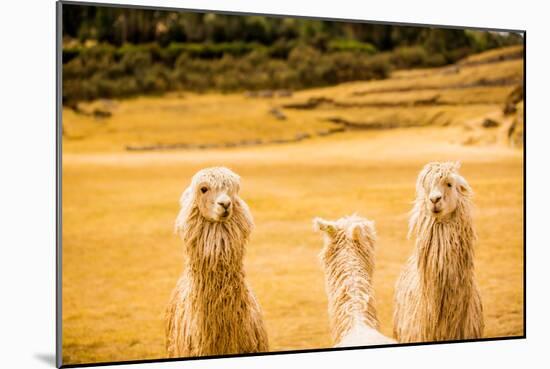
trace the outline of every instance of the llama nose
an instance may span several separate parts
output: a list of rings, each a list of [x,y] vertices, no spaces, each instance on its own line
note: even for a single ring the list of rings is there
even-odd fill
[[[442,196],[440,195],[435,195],[430,197],[430,201],[434,204],[436,204],[441,200]]]
[[[231,203],[231,201],[229,200],[222,200],[218,201],[218,204],[224,208],[224,209],[228,209],[230,207]]]

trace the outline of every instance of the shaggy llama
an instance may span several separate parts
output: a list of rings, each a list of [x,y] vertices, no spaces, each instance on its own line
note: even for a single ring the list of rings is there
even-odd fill
[[[325,273],[325,281],[328,298],[328,307],[331,332],[336,347],[358,346],[388,344],[396,342],[381,334],[378,330],[379,323],[377,318],[373,295],[372,278],[374,267],[375,230],[372,221],[353,215],[334,221],[329,221],[318,218],[314,218],[314,229],[324,231],[325,244],[321,254],[322,265]]]
[[[394,320],[394,335],[399,342],[408,342],[471,339],[481,338],[484,326],[481,298],[474,276],[474,245],[476,238],[471,215],[471,199],[472,191],[466,180],[458,172],[460,163],[448,162],[434,162],[426,165],[419,174],[416,185],[416,199],[409,219],[409,237],[414,235],[416,239],[415,249],[396,284]]]
[[[183,272],[172,294],[166,313],[166,346],[169,357],[182,357],[260,352],[268,351],[268,341],[260,307],[245,279],[243,260],[246,245],[253,227],[253,220],[247,205],[239,196],[240,177],[228,169],[221,167],[202,169],[194,175],[190,185],[184,192],[180,201],[181,209],[175,223],[176,232],[181,236],[184,246],[184,265]]]

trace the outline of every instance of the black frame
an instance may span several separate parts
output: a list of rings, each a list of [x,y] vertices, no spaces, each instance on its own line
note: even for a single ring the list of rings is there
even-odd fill
[[[526,151],[527,135],[526,115],[527,109],[527,73],[526,62],[527,50],[526,30],[448,25],[365,20],[281,14],[272,14],[204,9],[194,9],[154,6],[57,0],[56,5],[56,149],[56,367],[61,368],[72,368],[98,366],[151,363],[172,362],[194,360],[217,359],[240,357],[308,353],[401,347],[478,342],[514,340],[527,338],[526,282],[527,278],[526,267],[526,214],[526,169],[527,149]],[[515,336],[491,337],[475,339],[423,342],[362,346],[275,351],[266,352],[207,356],[172,358],[134,360],[73,364],[62,364],[62,357],[62,213],[61,209],[62,201],[62,8],[63,4],[70,5],[94,6],[166,11],[222,14],[226,15],[284,17],[318,20],[358,23],[365,23],[396,26],[433,27],[449,29],[466,29],[484,31],[523,33],[523,67],[524,75],[523,85],[524,103],[523,118],[524,122],[523,145],[523,311],[523,335]]]

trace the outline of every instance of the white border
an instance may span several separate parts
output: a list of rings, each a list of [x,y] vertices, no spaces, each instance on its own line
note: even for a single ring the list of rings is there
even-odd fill
[[[2,178],[0,182],[0,225],[2,299],[0,333],[3,350],[2,367],[53,367],[55,332],[55,231],[55,2],[51,0],[5,2],[1,15],[2,55],[0,59],[2,73],[0,123]],[[124,1],[119,3],[264,13],[289,14],[325,17],[521,29],[527,29],[527,101],[527,163],[528,173],[527,220],[528,321],[527,340],[444,345],[353,351],[132,365],[131,368],[216,368],[223,366],[228,368],[335,367],[347,366],[390,367],[398,366],[432,368],[496,367],[515,367],[549,361],[543,351],[547,347],[548,313],[548,261],[550,244],[547,230],[548,184],[550,125],[547,111],[549,62],[546,10],[543,2],[464,1],[451,3],[439,1],[402,1],[362,2],[347,0],[335,2],[295,1],[285,0],[257,2],[250,0],[222,0],[184,1],[170,0]]]

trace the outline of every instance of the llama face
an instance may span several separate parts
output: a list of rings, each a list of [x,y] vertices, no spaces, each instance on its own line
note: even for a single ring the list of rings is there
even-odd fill
[[[202,169],[193,177],[192,184],[192,189],[196,205],[202,216],[208,220],[218,222],[223,222],[229,220],[233,214],[236,203],[239,201],[238,195],[240,184],[240,180],[239,176],[227,168],[221,167]]]
[[[211,221],[217,221],[221,222],[226,221],[231,218],[233,211],[237,195],[237,191],[234,187],[228,188],[224,186],[220,187],[213,186],[209,183],[200,183],[197,187],[197,191],[196,195],[197,199],[197,206],[203,217]]]
[[[176,222],[176,229],[180,231],[185,228],[188,218],[193,213],[193,209],[197,209],[202,217],[209,221],[216,222],[224,222],[232,218],[236,207],[243,210],[246,206],[238,196],[240,185],[240,177],[236,174],[227,168],[221,167],[214,167],[200,170],[194,176],[189,187],[184,192],[180,200],[181,209]]]
[[[443,218],[454,212],[461,197],[470,194],[470,189],[465,179],[457,173],[459,164],[455,163],[430,163],[424,169],[419,176],[417,187],[417,196],[421,197],[428,213],[437,218]]]
[[[429,212],[430,212],[435,216],[444,216],[450,214],[456,209],[457,203],[456,182],[452,175],[447,177],[436,179],[427,192],[427,199],[426,204]]]

